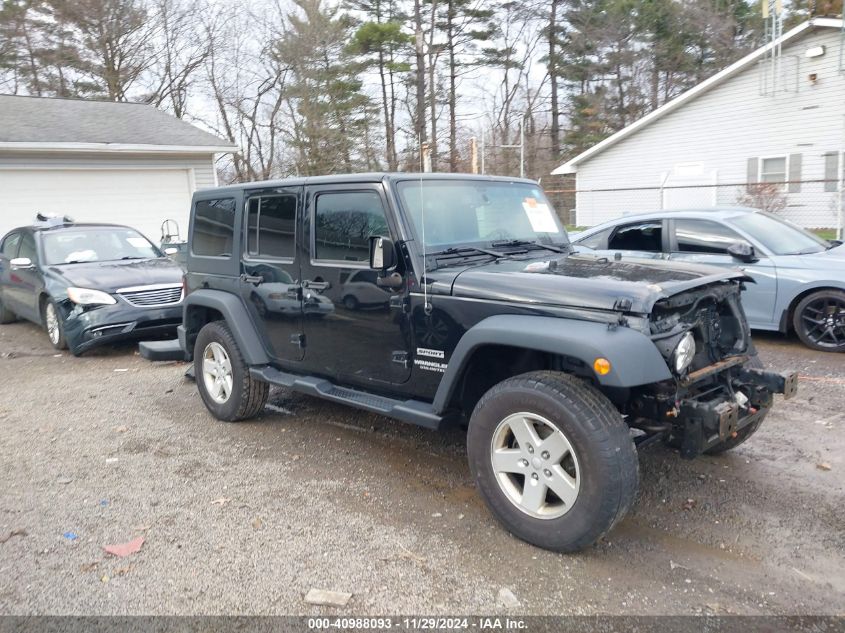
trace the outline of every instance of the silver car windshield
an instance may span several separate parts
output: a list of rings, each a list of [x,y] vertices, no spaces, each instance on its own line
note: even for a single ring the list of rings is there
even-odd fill
[[[762,212],[749,213],[731,218],[731,222],[736,226],[749,234],[775,255],[795,255],[822,252],[830,247],[830,243],[810,232],[770,214]]]
[[[529,183],[468,180],[445,180],[425,179],[402,181],[397,186],[401,202],[413,221],[419,240],[425,239],[427,250],[435,251],[464,246],[495,247],[503,243],[530,242],[554,246],[565,246],[569,243],[566,232],[555,211],[538,186]]]

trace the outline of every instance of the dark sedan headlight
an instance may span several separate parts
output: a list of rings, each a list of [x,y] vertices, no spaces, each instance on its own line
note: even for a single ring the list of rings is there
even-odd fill
[[[86,306],[93,305],[111,305],[116,303],[116,299],[111,295],[100,290],[72,287],[68,287],[67,292],[68,298],[75,304]]]
[[[686,332],[674,349],[671,357],[674,370],[678,374],[682,374],[691,364],[696,352],[696,347],[694,337],[691,332]]]

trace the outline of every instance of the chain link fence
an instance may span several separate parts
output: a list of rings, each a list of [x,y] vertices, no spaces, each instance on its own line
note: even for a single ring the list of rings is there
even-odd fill
[[[845,197],[842,180],[819,179],[781,182],[682,185],[596,189],[584,189],[561,187],[548,187],[545,193],[557,210],[562,221],[569,226],[592,226],[630,214],[655,211],[740,206],[767,210],[805,228],[839,231],[845,215]]]

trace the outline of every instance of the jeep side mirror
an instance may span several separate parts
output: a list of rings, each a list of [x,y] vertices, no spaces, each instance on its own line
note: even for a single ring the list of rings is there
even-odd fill
[[[727,247],[727,253],[733,257],[747,263],[751,263],[755,262],[759,259],[756,255],[754,247],[746,242],[736,242]]]
[[[394,268],[397,262],[396,252],[392,240],[386,237],[373,236],[369,238],[369,267],[371,269],[383,272]]]
[[[25,257],[21,257],[17,258],[10,259],[10,265],[12,269],[30,269],[34,267],[32,262],[29,258]]]

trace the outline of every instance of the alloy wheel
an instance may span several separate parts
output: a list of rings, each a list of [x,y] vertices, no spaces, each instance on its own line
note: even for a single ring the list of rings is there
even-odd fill
[[[838,348],[845,344],[845,301],[836,297],[828,296],[823,296],[806,305],[801,315],[801,320],[807,338],[820,347]]]
[[[233,391],[233,377],[231,359],[223,346],[216,342],[211,342],[206,347],[203,354],[202,366],[204,385],[208,393],[215,402],[222,404],[228,401]]]
[[[58,345],[61,335],[59,320],[54,305],[51,303],[47,303],[45,310],[45,323],[49,339],[53,345]]]
[[[554,519],[563,515],[572,508],[577,498],[580,487],[580,472],[577,457],[569,440],[557,426],[545,418],[536,414],[522,412],[510,415],[499,423],[493,435],[491,446],[491,460],[497,482],[505,496],[521,511],[535,518],[544,519]]]

